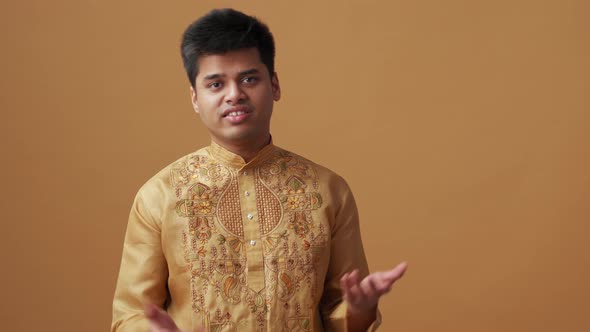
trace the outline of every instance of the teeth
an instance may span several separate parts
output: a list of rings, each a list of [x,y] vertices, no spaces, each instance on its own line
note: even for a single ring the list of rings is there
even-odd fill
[[[232,112],[227,115],[230,116],[236,116],[241,115],[246,113],[242,111],[237,111],[239,112]]]

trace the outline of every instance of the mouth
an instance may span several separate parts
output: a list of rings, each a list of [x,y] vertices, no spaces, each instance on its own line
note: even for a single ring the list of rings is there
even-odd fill
[[[226,110],[222,113],[222,117],[224,118],[231,117],[238,117],[246,114],[251,113],[251,109],[249,107],[245,106],[237,106]]]
[[[222,118],[230,124],[233,125],[239,125],[247,122],[253,110],[249,107],[244,105],[239,105],[241,106],[232,107],[226,110],[222,114]]]

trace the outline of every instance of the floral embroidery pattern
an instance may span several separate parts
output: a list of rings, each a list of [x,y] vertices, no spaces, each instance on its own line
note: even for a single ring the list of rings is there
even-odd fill
[[[287,208],[293,210],[297,209],[299,206],[299,198],[294,196],[291,196],[287,198]]]
[[[323,224],[314,221],[312,212],[323,206],[316,172],[311,163],[278,148],[274,155],[255,169],[256,208],[260,218],[259,222],[262,250],[264,254],[264,288],[256,292],[248,287],[247,259],[237,178],[238,174],[207,156],[194,154],[172,166],[170,177],[177,197],[176,214],[187,221],[186,231],[182,232],[183,248],[191,278],[192,311],[207,318],[208,330],[235,330],[240,323],[233,318],[227,310],[230,306],[243,305],[247,307],[253,319],[261,329],[265,326],[269,312],[275,306],[280,306],[284,316],[284,331],[310,331],[310,315],[317,291],[324,281],[317,277],[318,253],[327,245],[328,237]],[[212,308],[210,302],[216,307],[215,312],[205,308]]]
[[[211,213],[211,202],[209,201],[202,201],[198,203],[197,208],[198,213],[203,214],[207,214]]]

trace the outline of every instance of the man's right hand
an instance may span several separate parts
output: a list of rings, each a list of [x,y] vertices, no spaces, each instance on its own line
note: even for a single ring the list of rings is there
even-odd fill
[[[145,316],[149,319],[150,323],[150,332],[182,332],[176,325],[168,313],[165,311],[152,304],[145,305]]]

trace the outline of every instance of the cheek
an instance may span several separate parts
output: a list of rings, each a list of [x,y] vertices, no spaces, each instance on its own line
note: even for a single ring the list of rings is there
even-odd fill
[[[258,105],[264,105],[265,108],[268,108],[268,105],[272,105],[273,101],[274,101],[273,96],[273,94],[271,90],[267,90],[263,91],[259,91],[249,96],[252,100],[256,100]]]
[[[202,121],[206,124],[212,124],[216,121],[215,118],[214,114],[209,110],[205,109],[201,109],[201,111],[199,114],[200,117]]]
[[[203,116],[210,117],[210,115],[216,113],[217,109],[217,104],[216,100],[209,97],[210,98],[202,98],[202,99],[198,101],[199,111],[202,117]]]
[[[219,124],[220,120],[218,113],[218,106],[216,102],[212,100],[208,99],[209,100],[203,100],[199,102],[199,116],[201,120],[206,126],[210,128]]]

